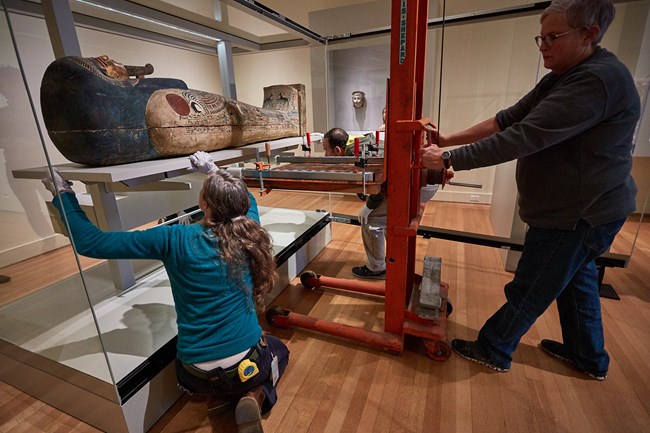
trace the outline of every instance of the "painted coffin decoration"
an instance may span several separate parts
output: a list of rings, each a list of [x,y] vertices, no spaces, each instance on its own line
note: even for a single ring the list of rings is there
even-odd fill
[[[91,166],[104,166],[191,154],[198,150],[211,151],[258,142],[303,135],[305,131],[305,90],[302,84],[270,86],[264,89],[264,102],[261,108],[226,98],[220,95],[189,89],[183,81],[169,78],[141,78],[154,71],[150,64],[143,67],[124,66],[103,56],[98,58],[67,57],[56,60],[46,69],[41,86],[41,102],[44,120],[49,136],[59,151],[70,161]]]

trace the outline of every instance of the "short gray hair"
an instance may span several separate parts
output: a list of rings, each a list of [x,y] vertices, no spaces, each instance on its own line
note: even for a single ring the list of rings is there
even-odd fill
[[[593,42],[598,45],[615,16],[615,9],[612,0],[553,0],[551,4],[545,9],[541,16],[540,21],[542,21],[551,13],[565,13],[568,24],[573,28],[579,29],[593,25],[599,25],[600,31]]]

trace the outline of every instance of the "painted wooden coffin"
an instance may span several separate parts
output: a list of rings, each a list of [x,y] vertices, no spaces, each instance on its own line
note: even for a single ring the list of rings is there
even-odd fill
[[[181,80],[164,78],[134,78],[126,74],[116,74],[106,68],[104,58],[67,57],[56,60],[46,69],[41,86],[41,103],[44,121],[50,138],[60,152],[70,161],[93,166],[104,166],[191,154],[199,150],[210,151],[280,138],[303,135],[305,131],[305,87],[299,84],[270,86],[264,89],[264,103],[262,108],[243,103],[218,95],[190,89]]]

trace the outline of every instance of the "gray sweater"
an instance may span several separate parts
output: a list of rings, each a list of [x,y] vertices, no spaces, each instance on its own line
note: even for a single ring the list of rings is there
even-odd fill
[[[580,218],[592,225],[600,225],[626,217],[635,210],[636,186],[630,174],[632,165],[633,133],[640,114],[639,97],[629,71],[613,54],[598,47],[590,57],[561,76],[549,73],[526,95],[514,105],[497,113],[496,119],[502,131],[469,145],[454,149],[451,158],[454,170],[464,170],[493,165],[517,159],[516,179],[519,195],[520,218],[533,227],[572,230]]]

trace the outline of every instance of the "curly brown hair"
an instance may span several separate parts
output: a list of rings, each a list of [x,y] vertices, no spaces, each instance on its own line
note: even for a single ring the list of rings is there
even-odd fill
[[[202,221],[203,225],[212,229],[217,241],[217,247],[223,259],[229,266],[229,272],[232,277],[240,282],[242,290],[247,291],[242,278],[242,271],[249,267],[253,282],[252,295],[256,311],[261,312],[264,308],[264,297],[274,286],[277,280],[276,266],[272,250],[272,240],[267,231],[257,222],[245,216],[249,210],[250,202],[247,187],[241,179],[224,170],[218,170],[206,178],[203,184],[203,197],[211,211],[211,219],[205,217]]]

